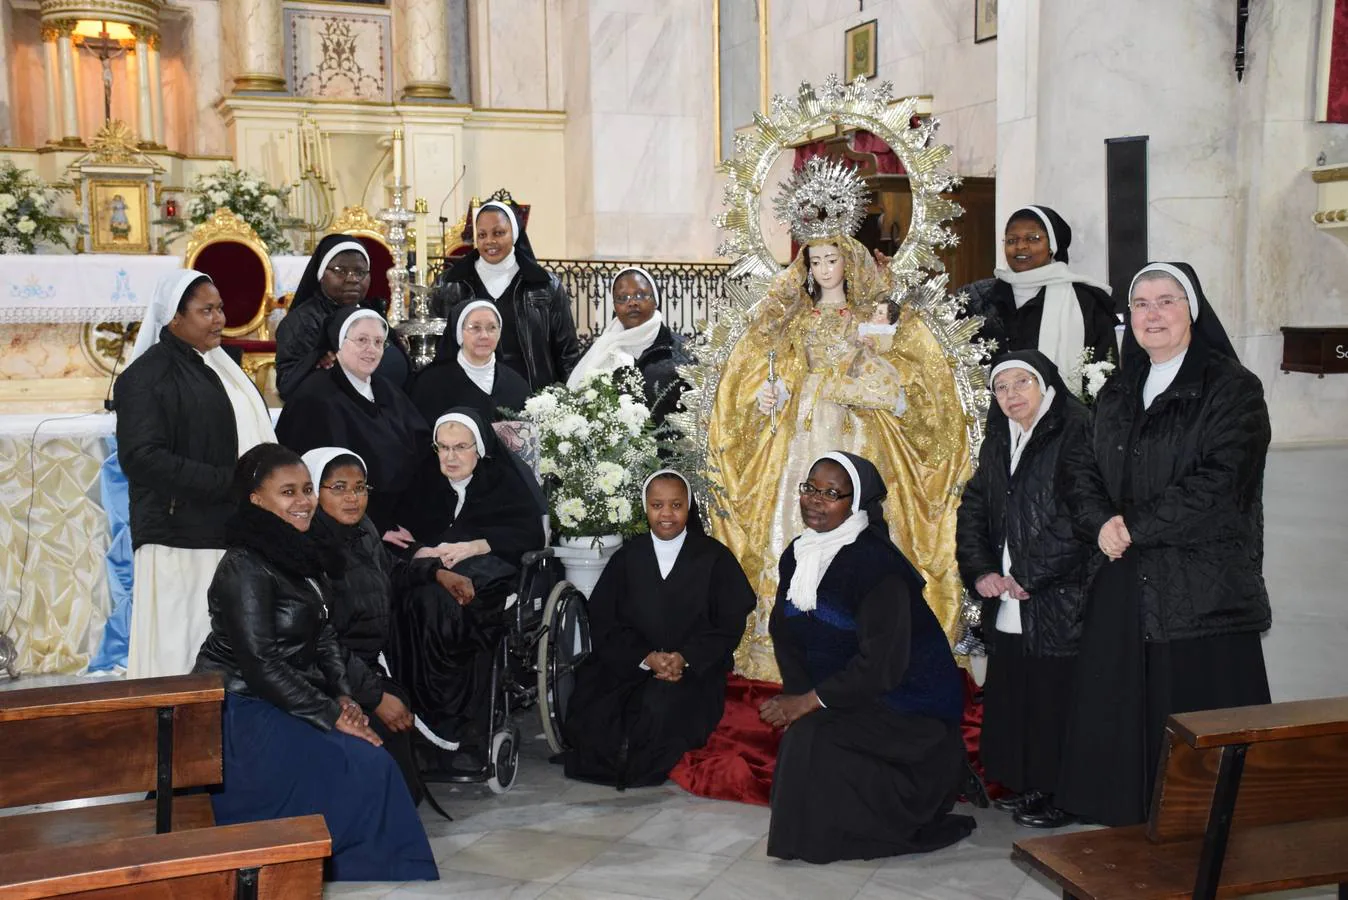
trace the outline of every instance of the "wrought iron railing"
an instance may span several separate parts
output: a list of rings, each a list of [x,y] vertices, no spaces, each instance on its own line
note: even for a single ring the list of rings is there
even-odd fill
[[[580,337],[587,343],[606,327],[612,316],[611,282],[618,272],[631,265],[639,265],[652,274],[662,299],[662,314],[670,329],[684,335],[692,335],[700,322],[707,319],[714,298],[723,296],[729,263],[711,262],[643,261],[551,259],[540,259],[539,263],[559,278],[571,299],[573,315]],[[428,278],[432,283],[439,277],[440,261],[436,259]]]

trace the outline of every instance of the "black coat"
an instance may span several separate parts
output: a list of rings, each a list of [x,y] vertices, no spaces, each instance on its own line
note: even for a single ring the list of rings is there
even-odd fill
[[[977,337],[998,342],[998,353],[1037,349],[1043,312],[1044,289],[1017,310],[1011,285],[994,278],[986,278],[964,287],[969,296],[965,315],[985,318]],[[1087,284],[1075,283],[1074,287],[1083,316],[1085,340],[1084,347],[1093,348],[1095,361],[1119,360],[1116,328],[1118,321],[1112,298],[1099,289]]]
[[[263,700],[325,731],[332,729],[341,711],[336,698],[351,695],[341,649],[329,618],[327,602],[331,589],[323,567],[315,562],[317,543],[275,515],[247,504],[229,524],[229,548],[219,564],[207,595],[212,628],[198,655],[194,672],[221,673],[226,691]]]
[[[309,298],[292,306],[277,327],[275,364],[278,394],[285,400],[289,400],[308,377],[316,372],[318,361],[327,353],[333,350],[325,334],[327,320],[339,309],[338,305],[319,291]],[[410,359],[394,332],[391,336],[376,373],[401,389],[405,386],[412,371]],[[368,301],[360,305],[383,313],[382,304]]]
[[[977,597],[975,582],[985,574],[1002,572],[1002,546],[1008,544],[1012,561],[1011,575],[1031,597],[1021,603],[1021,621],[1027,653],[1034,656],[1069,656],[1077,653],[1084,605],[1096,545],[1075,535],[1058,468],[1068,447],[1087,447],[1091,415],[1081,403],[1060,391],[1030,437],[1013,476],[1010,472],[1010,438],[1005,416],[993,416],[980,451],[978,469],[965,488],[958,513],[956,554],[962,577],[971,595]],[[984,600],[983,622],[994,622],[1001,599]]]
[[[520,268],[514,279],[499,299],[494,300],[502,320],[501,340],[497,351],[498,359],[524,377],[532,392],[554,383],[565,382],[582,355],[571,310],[571,301],[559,279],[545,270],[532,258],[517,250],[516,257]],[[473,268],[479,254],[474,250],[446,270],[434,290],[433,303],[438,316],[472,299],[492,299]],[[456,322],[449,321],[441,338],[436,359],[453,361],[459,349],[455,333]]]
[[[646,401],[652,412],[652,420],[657,426],[663,423],[669,414],[676,411],[682,395],[687,388],[678,375],[677,368],[693,361],[685,351],[683,338],[673,333],[666,325],[662,325],[655,341],[635,362],[645,381]]]
[[[235,412],[220,378],[194,349],[164,327],[158,342],[127,367],[115,384],[116,430],[120,462],[129,482],[131,531],[134,548],[148,543],[190,549],[223,548],[225,543],[224,525],[235,509],[230,490],[239,453]]]
[[[359,395],[339,364],[302,384],[283,409],[275,427],[279,442],[300,454],[319,447],[344,447],[359,455],[366,463],[371,491],[368,514],[378,528],[385,530],[401,525],[413,527],[422,486],[433,479],[434,465],[429,427],[405,394],[376,374],[372,378],[374,403]]]
[[[1140,395],[1150,366],[1127,367],[1107,382],[1096,401],[1093,433],[1088,444],[1069,448],[1064,458],[1064,483],[1077,532],[1083,540],[1097,541],[1100,528],[1115,515],[1121,513],[1131,537],[1139,573],[1145,639],[1167,641],[1266,630],[1272,618],[1263,575],[1263,473],[1272,430],[1260,380],[1235,360],[1212,350],[1197,334],[1172,384],[1143,411]]]
[[[456,356],[440,358],[417,374],[408,394],[430,426],[442,415],[453,407],[465,406],[473,408],[488,422],[500,421],[506,417],[499,411],[504,408],[520,413],[530,393],[528,383],[515,370],[497,360],[492,390],[489,396],[470,379],[458,362]]]

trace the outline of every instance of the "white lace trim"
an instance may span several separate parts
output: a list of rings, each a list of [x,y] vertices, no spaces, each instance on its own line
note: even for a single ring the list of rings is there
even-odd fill
[[[36,306],[20,307],[0,306],[0,324],[93,324],[105,322],[127,323],[141,321],[144,316],[145,306],[67,307]]]

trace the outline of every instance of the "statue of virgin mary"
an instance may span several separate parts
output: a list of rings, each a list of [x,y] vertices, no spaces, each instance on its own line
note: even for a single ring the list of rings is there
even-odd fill
[[[758,606],[736,655],[736,670],[751,679],[778,681],[767,624],[777,591],[777,562],[786,545],[802,531],[797,492],[813,459],[837,449],[866,457],[878,467],[889,489],[885,512],[892,538],[926,579],[925,597],[953,642],[959,627],[962,591],[955,560],[955,525],[959,490],[970,474],[971,451],[954,363],[903,287],[895,291],[892,277],[853,236],[865,212],[866,188],[848,163],[816,157],[781,185],[774,205],[801,249],[749,312],[743,332],[726,359],[706,424],[706,470],[719,514],[711,518],[712,531],[737,556],[757,594]]]

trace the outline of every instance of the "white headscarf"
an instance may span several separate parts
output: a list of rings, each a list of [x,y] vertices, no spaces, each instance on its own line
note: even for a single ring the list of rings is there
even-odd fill
[[[321,260],[316,274],[320,280],[334,258],[341,253],[350,252],[357,252],[364,258],[367,266],[372,265],[368,251],[358,240],[345,240],[334,245]]]
[[[807,527],[793,544],[796,566],[788,587],[787,599],[798,609],[809,613],[817,607],[817,589],[833,560],[842,548],[851,544],[869,527],[869,515],[861,506],[859,473],[843,453],[830,452],[816,459],[811,465],[811,470],[820,461],[829,460],[843,467],[852,481],[851,515],[832,531],[817,532]]]
[[[387,320],[381,314],[374,310],[366,308],[360,308],[351,314],[340,326],[338,336],[338,348],[344,343],[353,324],[362,319],[375,319],[379,321],[387,338],[389,327]]]
[[[1154,262],[1147,265],[1135,275],[1130,284],[1129,291],[1129,301],[1140,278],[1152,272],[1162,272],[1176,280],[1186,295],[1191,316],[1191,322],[1196,322],[1199,314],[1199,306],[1198,295],[1190,279],[1181,269],[1164,262]]]
[[[995,277],[1011,286],[1018,310],[1044,288],[1044,303],[1036,349],[1045,354],[1063,372],[1076,372],[1085,346],[1085,326],[1079,302],[1073,285],[1077,283],[1091,285],[1109,294],[1113,292],[1110,286],[1070,271],[1066,263],[1056,261],[1025,272],[1017,272],[1003,268],[994,269]],[[1017,210],[1011,216],[1027,211],[1036,217],[1044,228],[1052,256],[1058,252],[1057,238],[1049,216],[1037,206],[1027,206]]]
[[[490,395],[494,387],[496,359],[494,351],[484,364],[473,363],[465,353],[464,328],[469,314],[479,309],[490,309],[496,317],[498,328],[502,325],[501,315],[494,303],[484,300],[475,300],[466,305],[457,320],[455,332],[460,349],[457,354],[457,363],[471,381],[484,393]]]
[[[161,330],[175,317],[180,303],[190,286],[199,280],[213,283],[212,279],[200,271],[188,269],[162,276],[156,286],[155,294],[146,309],[129,361],[134,361],[159,340]]]
[[[316,491],[320,485],[324,473],[332,461],[340,457],[354,457],[359,463],[362,469],[368,474],[368,467],[360,455],[346,448],[338,447],[321,447],[310,450],[302,455],[302,459],[309,471]]]
[[[509,220],[512,231],[512,251],[498,263],[489,263],[479,255],[474,264],[475,270],[491,298],[497,299],[503,295],[520,269],[514,248],[518,241],[520,232],[516,216],[508,204],[493,200],[483,204],[474,216],[474,232],[476,229],[477,221],[484,212],[491,210],[502,212]]]
[[[617,368],[634,365],[635,361],[650,348],[657,338],[664,323],[660,310],[661,297],[655,280],[647,270],[638,266],[631,266],[620,271],[611,282],[610,293],[611,298],[619,279],[630,273],[637,273],[643,276],[650,286],[657,308],[650,319],[633,329],[627,329],[615,315],[602,333],[578,363],[567,380],[567,388],[576,390],[587,375],[595,371],[611,371]]]
[[[663,539],[651,532],[651,537],[661,579],[667,578],[675,563],[688,536],[688,529],[686,525],[684,529],[672,539]],[[689,499],[689,514],[693,514],[691,510],[692,490],[687,478],[675,470],[666,468],[651,474],[643,482],[641,494],[644,502],[651,483],[660,476],[673,475],[683,482]]]
[[[438,429],[448,423],[457,423],[467,428],[473,436],[479,458],[486,457],[485,445],[477,424],[472,417],[459,413],[450,412],[440,416],[435,422],[432,431],[433,440],[438,440]]]

